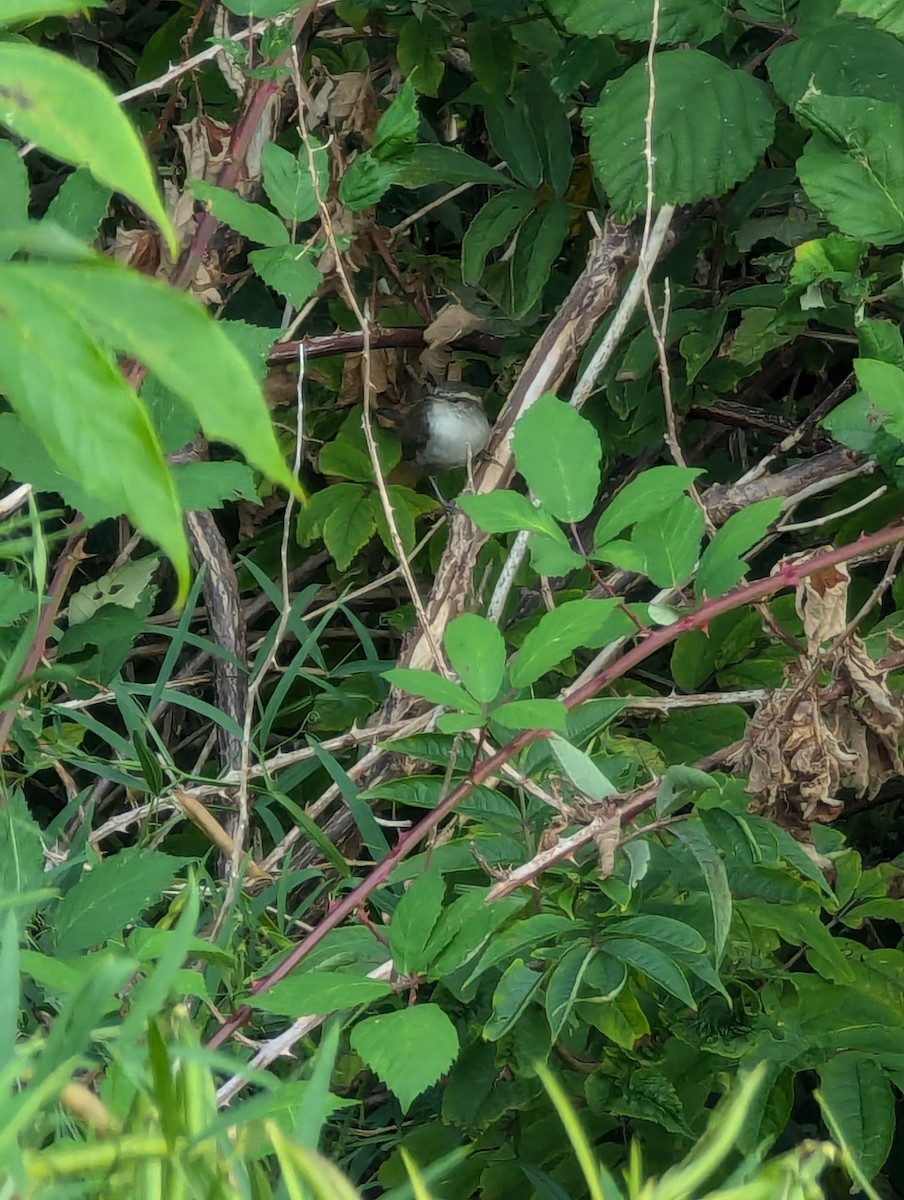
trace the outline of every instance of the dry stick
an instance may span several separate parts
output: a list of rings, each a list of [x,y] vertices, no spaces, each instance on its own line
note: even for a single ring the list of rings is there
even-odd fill
[[[717,599],[705,602],[670,626],[656,629],[564,701],[568,710],[574,709],[685,633],[705,627],[720,615],[796,586],[807,577],[904,539],[904,525],[895,524],[838,549],[815,554],[808,561],[784,563],[770,576],[742,586]],[[357,887],[343,897],[322,920],[269,975],[257,981],[252,990],[255,995],[265,992],[286,976],[335,928],[358,908],[373,892],[387,881],[392,872],[459,803],[522,749],[547,735],[544,730],[528,730],[473,767],[468,777],[459,785],[409,833],[402,837],[396,845]],[[249,1006],[241,1006],[207,1043],[211,1048],[222,1044],[252,1015]],[[623,824],[652,803],[655,791],[648,799],[618,813]]]
[[[71,534],[59,555],[51,582],[46,593],[46,602],[39,617],[32,642],[18,674],[18,680],[26,681],[38,667],[44,655],[48,639],[70,580],[76,566],[82,557],[85,535],[80,532]],[[8,707],[0,713],[0,753],[5,752],[8,746],[8,737],[17,715],[17,701],[22,692],[17,692],[7,702]]]

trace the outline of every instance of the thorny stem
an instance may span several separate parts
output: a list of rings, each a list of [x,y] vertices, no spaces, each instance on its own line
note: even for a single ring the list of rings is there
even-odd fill
[[[686,632],[705,628],[718,616],[797,585],[805,578],[904,539],[904,524],[894,524],[840,548],[815,554],[807,560],[780,564],[772,575],[737,588],[724,596],[701,604],[698,609],[671,625],[657,629],[563,700],[568,709],[574,709]],[[410,831],[396,845],[358,886],[344,896],[318,924],[269,975],[257,981],[252,990],[255,995],[268,990],[292,971],[322,940],[365,902],[366,898],[387,881],[395,867],[477,786],[498,773],[502,766],[523,748],[548,734],[545,730],[525,730],[482,762],[475,764],[466,778]],[[209,1048],[220,1046],[252,1016],[250,1007],[241,1005],[210,1039]],[[622,824],[652,803],[652,798],[618,811]]]

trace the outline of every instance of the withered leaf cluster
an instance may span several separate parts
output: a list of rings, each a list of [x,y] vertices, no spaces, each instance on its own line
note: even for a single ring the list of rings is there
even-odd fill
[[[887,778],[904,772],[898,743],[904,726],[904,705],[888,686],[888,670],[870,658],[864,643],[846,623],[849,576],[843,567],[807,579],[798,588],[795,606],[804,623],[806,650],[785,668],[785,686],[770,693],[749,722],[743,745],[733,763],[748,774],[752,809],[795,831],[803,831],[811,822],[830,823],[843,813],[842,789],[873,799]]]

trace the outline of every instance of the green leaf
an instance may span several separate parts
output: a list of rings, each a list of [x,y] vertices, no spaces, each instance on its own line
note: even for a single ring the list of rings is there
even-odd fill
[[[704,954],[707,946],[706,939],[695,929],[683,922],[667,917],[656,915],[640,915],[631,917],[620,918],[606,926],[606,935],[632,936],[656,943],[668,948],[696,955]]]
[[[0,230],[27,226],[30,194],[27,170],[13,143],[5,139],[0,142],[0,182],[3,186],[0,190]],[[8,260],[15,252],[15,247],[11,245],[2,251],[2,261]]]
[[[3,10],[0,14],[0,28],[26,21],[38,20],[46,16],[75,14],[93,7],[100,7],[103,0],[4,0]]]
[[[516,421],[512,441],[512,446],[518,470],[546,509],[560,521],[575,522],[584,518],[594,503],[600,484],[601,448],[598,435],[593,426],[573,408],[552,394],[547,392]]]
[[[881,1065],[874,1059],[856,1052],[835,1054],[819,1069],[820,1088],[817,1094],[820,1104],[828,1107],[857,1165],[867,1179],[873,1179],[882,1168],[890,1151],[895,1130],[895,1102],[890,1083]]]
[[[543,165],[543,178],[558,199],[565,195],[570,180],[574,163],[572,152],[572,129],[564,105],[540,71],[533,70],[525,80],[522,91],[526,110],[530,117]],[[566,232],[567,228],[567,209],[566,205]]]
[[[252,251],[248,257],[255,273],[270,287],[288,300],[294,307],[299,308],[310,298],[323,281],[323,275],[313,263],[315,253],[311,248],[292,245],[283,245]]]
[[[772,141],[775,115],[767,90],[760,81],[741,70],[735,70],[698,49],[663,51],[654,58],[656,97],[652,142],[655,204],[690,204],[709,196],[720,195],[751,173],[758,159]],[[590,133],[590,155],[620,220],[642,211],[646,203],[647,167],[644,159],[645,121],[650,90],[645,62],[636,63],[619,78],[607,84],[599,104],[585,117]]]
[[[318,214],[319,200],[327,197],[329,186],[329,152],[315,136],[309,134],[315,177],[313,179],[307,149],[302,147],[295,156],[273,142],[269,142],[264,146],[261,157],[264,188],[271,202],[284,220],[291,222],[307,222]]]
[[[714,941],[713,950],[716,966],[720,964],[726,946],[732,918],[732,899],[724,860],[712,842],[704,826],[698,820],[688,820],[674,825],[673,831],[680,842],[685,845],[695,859],[704,879],[709,895],[713,919]]]
[[[99,945],[120,932],[124,925],[137,919],[152,902],[158,899],[179,868],[180,860],[158,852],[131,847],[118,851],[115,855],[101,861],[72,887],[54,908],[52,930],[54,951],[60,958],[75,955]]]
[[[470,222],[462,239],[462,279],[465,284],[472,284],[478,282],[483,272],[487,257],[491,250],[504,243],[532,209],[536,199],[532,192],[520,189],[511,189],[491,197]]]
[[[188,186],[194,196],[206,204],[215,217],[251,241],[266,246],[281,246],[289,242],[289,234],[281,217],[260,205],[246,201],[232,191],[218,187],[202,180],[191,180]]]
[[[606,33],[622,40],[646,43],[651,35],[653,0],[547,0],[547,6],[571,33],[590,39]],[[660,0],[657,30],[657,45],[684,42],[701,44],[718,37],[727,19],[721,0]]]
[[[43,852],[41,827],[34,821],[21,788],[12,788],[6,792],[4,805],[0,810],[0,896],[7,905],[11,899],[39,889],[43,883]]]
[[[714,598],[723,595],[745,577],[750,566],[742,560],[742,556],[762,539],[770,525],[778,518],[782,508],[781,498],[754,503],[729,517],[703,551],[695,583],[695,592],[700,597]]]
[[[508,702],[492,710],[490,714],[493,719],[508,728],[519,730],[528,729],[550,729],[564,733],[567,728],[568,711],[561,701],[553,699],[529,699]]]
[[[88,168],[98,180],[136,202],[152,218],[164,234],[173,255],[177,247],[175,235],[157,191],[155,178],[141,141],[117,103],[114,95],[95,73],[70,60],[22,40],[0,41],[0,76],[3,80],[5,99],[1,122],[23,139],[32,141],[59,160]]]
[[[904,439],[904,371],[891,364],[872,359],[858,358],[853,361],[858,382],[868,397],[874,410],[878,409],[882,413],[881,428],[900,440]]]
[[[901,98],[900,83],[904,69],[904,45],[895,37],[864,22],[830,21],[825,28],[809,36],[798,38],[777,48],[767,61],[769,77],[780,99],[791,109],[808,93],[838,97],[863,96],[898,104]]]
[[[635,570],[645,575],[659,588],[671,588],[683,585],[693,573],[698,560],[704,527],[704,517],[701,509],[691,498],[684,496],[675,501],[669,509],[655,517],[638,523],[629,543],[616,541],[601,547],[595,552],[595,556],[629,570]]]
[[[411,78],[411,82],[418,92],[433,97],[437,96],[445,68],[439,53],[448,50],[448,37],[439,21],[427,10],[416,16],[409,17],[403,22],[399,33],[396,50],[399,66],[405,76]]]
[[[432,672],[418,669],[394,668],[383,673],[383,677],[391,684],[410,694],[419,696],[434,704],[476,715],[481,714],[481,708],[461,686]]]
[[[432,961],[425,951],[442,911],[445,886],[440,872],[433,866],[413,881],[404,893],[393,913],[389,936],[390,952],[397,972],[403,975],[411,975],[423,973]]]
[[[91,619],[104,605],[117,605],[130,609],[135,607],[144,596],[159,565],[159,559],[155,556],[127,562],[101,575],[97,580],[85,585],[73,594],[69,602],[68,615],[70,628]]]
[[[357,553],[370,539],[376,530],[376,524],[369,489],[356,482],[334,486],[328,489],[331,496],[331,508],[322,525],[322,536],[327,549],[333,558],[339,571],[344,571]]]
[[[298,485],[282,454],[259,383],[245,357],[200,304],[162,284],[98,258],[89,265],[74,264],[63,267],[33,263],[11,265],[3,270],[16,271],[16,283],[24,278],[84,317],[115,349],[140,359],[193,410],[210,440],[222,441],[239,449],[247,460],[271,480],[298,494]]]
[[[450,663],[467,691],[480,703],[490,703],[495,699],[502,684],[506,655],[504,639],[496,626],[477,614],[465,613],[454,619],[447,628],[443,641]]]
[[[96,237],[100,224],[108,210],[111,193],[109,188],[98,183],[90,171],[85,168],[78,168],[64,180],[47,210],[46,220],[53,222],[74,236],[84,241],[91,241]]]
[[[500,96],[485,93],[483,97],[484,115],[491,144],[498,157],[506,162],[512,175],[527,188],[536,189],[543,179],[543,165],[532,122],[523,106]]]
[[[538,574],[549,577],[562,577],[572,571],[581,569],[586,565],[584,557],[571,549],[562,536],[553,539],[545,535],[535,534],[529,540],[529,545],[531,565]]]
[[[303,1016],[325,1014],[378,1000],[392,994],[390,984],[341,971],[318,970],[294,975],[281,981],[267,991],[247,996],[244,1002],[254,1009],[274,1013],[296,1019]]]
[[[618,599],[597,600],[582,599],[565,602],[551,612],[545,613],[537,624],[525,637],[510,666],[510,676],[514,686],[523,687],[537,681],[600,631],[619,605]]]
[[[603,513],[594,531],[594,547],[602,546],[631,525],[666,511],[685,493],[690,484],[704,472],[698,469],[664,466],[649,469],[630,481],[616,496]]]
[[[244,463],[229,460],[214,462],[196,462],[176,464],[172,469],[181,506],[186,511],[199,511],[222,508],[226,501],[243,500],[253,504],[260,504],[253,473]]]
[[[560,254],[568,233],[571,209],[564,201],[555,200],[540,205],[529,214],[521,227],[510,267],[512,310],[514,317],[524,317],[542,297],[544,288],[549,281],[554,263]]]
[[[433,1004],[419,1004],[401,1010],[366,1019],[355,1025],[350,1034],[351,1047],[396,1096],[404,1112],[408,1111],[414,1099],[435,1082],[446,1072],[458,1055],[459,1041],[454,1026],[440,1007]]]
[[[583,941],[570,947],[554,969],[547,983],[545,998],[545,1010],[553,1042],[557,1041],[572,1011],[581,989],[581,985],[586,971],[598,954],[598,950]]]
[[[608,937],[601,948],[601,952],[618,959],[660,985],[666,991],[696,1012],[696,1005],[682,969],[678,964],[655,947],[643,941],[630,938]]]
[[[547,741],[550,749],[568,778],[585,796],[594,801],[601,801],[619,790],[599,769],[587,754],[553,732]]]
[[[173,561],[180,581],[180,600],[186,594],[189,577],[188,551],[175,487],[147,413],[111,359],[99,349],[71,313],[84,314],[84,298],[61,298],[42,288],[42,265],[10,263],[0,267],[0,385],[24,421],[30,426],[60,470],[86,492],[101,501],[104,510],[128,515],[137,528],[159,544]],[[55,354],[45,354],[47,337],[53,338]]]
[[[568,548],[567,540],[553,518],[541,508],[535,507],[527,497],[521,493],[501,489],[484,494],[460,496],[456,502],[477,527],[489,533],[505,533],[523,530],[542,534],[559,542],[564,548]]]
[[[384,162],[406,160],[417,141],[417,133],[420,121],[415,91],[411,80],[406,80],[388,108],[382,115],[377,123],[371,152],[377,161]]]
[[[514,187],[513,181],[502,171],[493,169],[485,163],[449,146],[434,144],[422,144],[414,147],[410,157],[405,161],[395,182],[398,186],[413,189],[433,183],[444,183],[454,186],[469,183],[475,183],[499,187]]]
[[[355,158],[341,179],[338,191],[338,200],[352,211],[359,211],[373,206],[380,200],[395,180],[400,170],[399,164],[392,162],[379,162],[370,151],[364,151]]]
[[[482,1035],[485,1040],[497,1041],[510,1031],[527,1009],[542,982],[542,974],[527,967],[521,959],[515,959],[503,973],[493,993],[491,1016],[484,1025]]]
[[[818,131],[809,141],[797,163],[798,176],[810,200],[842,232],[880,246],[899,241],[904,235],[904,116],[898,103],[884,103],[873,99],[821,96],[800,100],[795,111]]]

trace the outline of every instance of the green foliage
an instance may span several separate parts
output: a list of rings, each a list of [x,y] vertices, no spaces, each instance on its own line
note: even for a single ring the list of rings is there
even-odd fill
[[[480,0],[444,6],[359,0],[323,7],[227,0],[242,36],[215,28],[222,52],[160,82],[216,32],[204,7],[8,0],[0,18],[5,140],[0,142],[0,520],[0,1194],[28,1197],[591,1197],[595,1200],[810,1196],[892,1193],[900,1171],[899,1094],[904,1088],[902,841],[896,809],[850,814],[899,783],[901,585],[894,568],[859,555],[844,614],[779,591],[802,554],[849,544],[900,517],[904,429],[904,163],[904,24],[889,4],[612,0]],[[360,403],[406,403],[425,374],[479,385],[494,418],[515,380],[531,400],[496,452],[508,486],[470,495],[464,470],[439,481],[473,528],[405,480],[399,442],[375,421],[373,458]],[[566,401],[599,345],[628,270],[622,244],[584,291],[588,243],[667,204],[685,205],[648,287],[658,335],[641,309],[629,314],[582,412]],[[216,509],[243,611],[226,639],[218,608],[231,573],[191,582],[184,514]],[[399,652],[412,620],[409,576],[425,598],[456,554],[451,591],[428,604],[443,665]],[[778,688],[797,697],[745,760],[747,711]],[[378,471],[411,572],[398,570]],[[486,601],[510,568],[513,591],[490,621]],[[811,581],[820,597],[839,586],[838,558]],[[309,358],[273,381],[301,335]],[[581,324],[592,303],[606,315],[591,336]],[[301,483],[287,464],[298,422]],[[286,17],[250,39],[247,22]],[[356,343],[358,306],[373,325]],[[274,485],[306,501],[295,514]],[[567,296],[573,324],[554,325]]]

